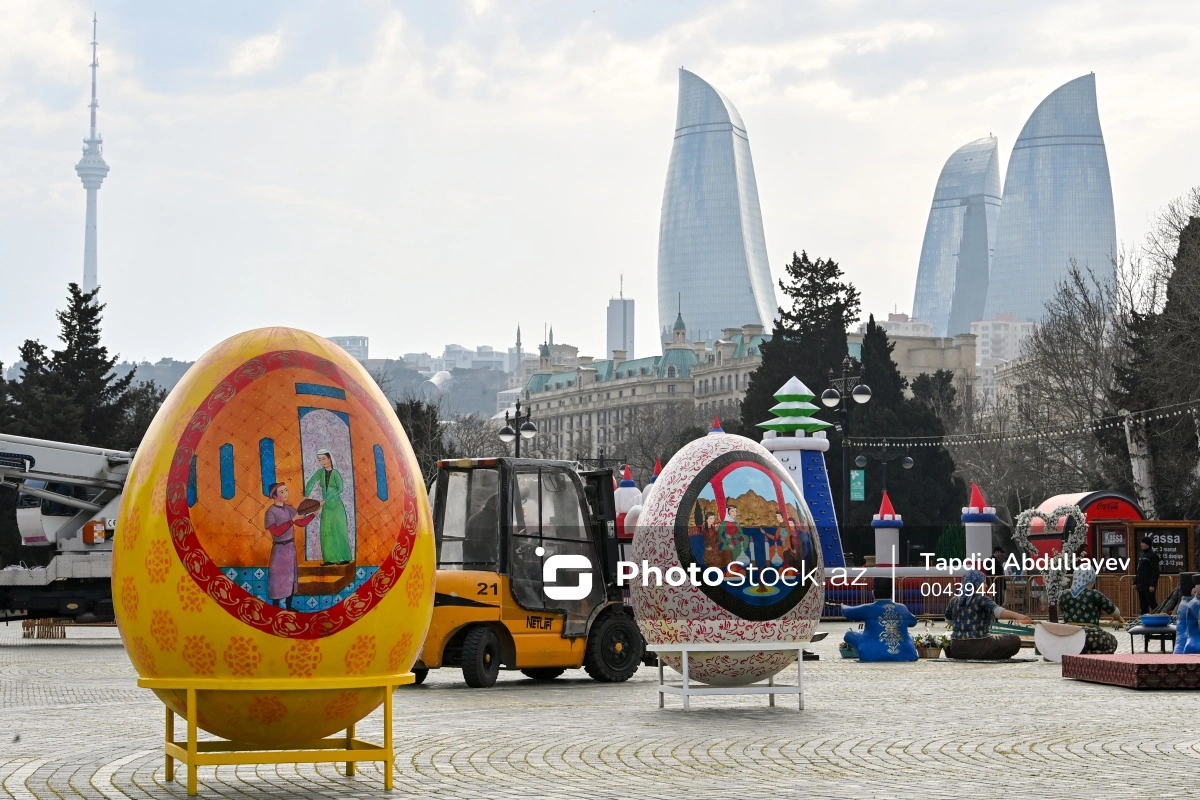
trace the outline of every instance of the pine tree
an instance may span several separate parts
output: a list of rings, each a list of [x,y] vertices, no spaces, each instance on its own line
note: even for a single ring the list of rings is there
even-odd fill
[[[415,396],[411,396],[397,401],[395,408],[395,412],[410,442],[427,486],[437,476],[437,462],[441,459],[449,457],[442,431],[439,406]]]
[[[1200,342],[1196,321],[1200,316],[1200,217],[1194,217],[1181,229],[1166,288],[1166,301],[1160,314],[1132,327],[1126,343],[1130,346],[1130,359],[1126,370],[1118,370],[1118,384],[1127,394],[1125,407],[1137,406],[1156,407],[1195,400],[1200,394],[1200,375],[1195,368]],[[1196,491],[1198,438],[1196,424],[1190,414],[1147,422],[1147,439],[1150,445],[1159,517],[1167,519],[1194,519],[1200,512],[1200,496]]]
[[[846,331],[860,314],[860,298],[858,290],[844,280],[840,266],[831,259],[811,260],[804,250],[786,266],[787,279],[779,282],[780,290],[790,302],[787,308],[781,307],[773,328],[772,339],[762,345],[762,363],[751,376],[742,407],[742,430],[747,436],[756,431],[757,424],[770,418],[770,409],[775,403],[774,393],[794,375],[819,394],[828,384],[829,370],[840,372],[842,362],[847,354]]]
[[[121,439],[116,446],[120,449],[133,449],[139,446],[151,422],[169,393],[152,381],[135,384],[128,392],[129,405],[125,419]]]
[[[8,384],[14,402],[15,428],[22,435],[97,446],[115,447],[122,442],[127,430],[127,416],[131,407],[130,389],[134,372],[118,379],[113,372],[120,356],[110,356],[101,342],[101,324],[104,305],[96,302],[97,290],[84,293],[76,283],[70,283],[67,308],[57,313],[62,349],[49,352],[38,340],[27,340],[19,350],[25,365],[22,379]]]
[[[7,381],[3,379],[4,369],[4,364],[0,361],[0,431],[5,431],[9,430],[13,420]]]

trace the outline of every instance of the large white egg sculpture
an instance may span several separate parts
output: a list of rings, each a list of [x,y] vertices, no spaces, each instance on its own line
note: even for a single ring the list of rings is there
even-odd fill
[[[767,449],[745,437],[720,433],[695,440],[676,453],[663,470],[637,520],[632,550],[640,572],[631,584],[631,599],[640,629],[649,644],[748,642],[809,642],[821,616],[824,589],[821,553],[815,536],[816,525],[794,481]],[[689,655],[689,679],[722,687],[744,685],[770,678],[795,660],[795,651],[717,650]],[[674,586],[666,578],[671,567],[700,577]],[[665,577],[661,583],[641,573],[643,566],[657,567]],[[679,656],[664,655],[664,663],[679,671]]]

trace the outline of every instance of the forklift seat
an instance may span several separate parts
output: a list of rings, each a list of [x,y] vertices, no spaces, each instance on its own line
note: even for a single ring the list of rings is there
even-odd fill
[[[463,544],[463,565],[494,565],[497,558],[498,528],[499,517],[498,508],[498,493],[492,493],[485,501],[483,507],[468,519],[465,531],[465,538]]]

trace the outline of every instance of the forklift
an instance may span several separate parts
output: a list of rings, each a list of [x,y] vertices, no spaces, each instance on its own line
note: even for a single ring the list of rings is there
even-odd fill
[[[420,658],[412,669],[419,685],[431,669],[458,666],[470,688],[493,687],[502,666],[542,682],[555,679],[568,669],[583,667],[592,679],[606,683],[629,680],[644,659],[644,641],[618,584],[612,470],[581,471],[574,462],[516,458],[442,459],[431,491],[437,552],[434,612]]]

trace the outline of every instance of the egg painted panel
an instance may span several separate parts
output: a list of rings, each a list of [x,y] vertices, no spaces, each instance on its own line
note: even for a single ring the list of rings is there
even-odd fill
[[[813,522],[791,486],[768,462],[749,452],[731,452],[714,459],[693,480],[682,499],[674,532],[680,563],[686,568],[694,562],[701,568],[716,567],[726,576],[721,585],[700,587],[716,603],[747,620],[768,620],[777,618],[796,606],[813,586],[799,578],[814,564]]]

